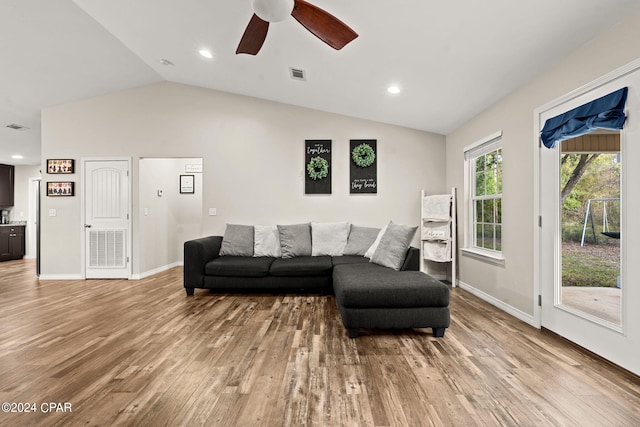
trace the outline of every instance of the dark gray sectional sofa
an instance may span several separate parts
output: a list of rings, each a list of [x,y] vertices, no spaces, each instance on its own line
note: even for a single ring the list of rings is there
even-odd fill
[[[250,291],[308,291],[324,293],[334,292],[343,323],[351,337],[356,337],[360,328],[433,328],[433,336],[442,337],[450,322],[449,307],[449,287],[419,271],[420,255],[418,248],[409,248],[400,271],[372,263],[364,256],[304,256],[289,258],[234,256],[219,256],[223,236],[210,236],[185,242],[184,247],[184,285],[187,295],[193,295],[196,288],[227,292]]]

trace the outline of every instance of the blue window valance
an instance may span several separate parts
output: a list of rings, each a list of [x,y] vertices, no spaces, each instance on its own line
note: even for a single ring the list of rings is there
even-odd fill
[[[618,130],[622,129],[626,118],[624,110],[629,88],[625,87],[586,104],[580,106],[562,114],[547,120],[541,132],[541,139],[543,144],[548,148],[554,148],[558,142],[586,134],[596,129],[603,129]]]

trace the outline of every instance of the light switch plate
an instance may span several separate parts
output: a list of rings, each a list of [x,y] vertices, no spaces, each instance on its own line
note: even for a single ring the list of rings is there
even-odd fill
[[[209,216],[216,216],[217,214],[217,209],[215,208],[209,208]]]
[[[55,209],[49,209],[49,215],[50,217],[54,217],[57,216],[57,210]]]

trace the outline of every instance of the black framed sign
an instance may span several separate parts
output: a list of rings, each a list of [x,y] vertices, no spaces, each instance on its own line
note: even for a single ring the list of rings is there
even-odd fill
[[[47,182],[47,196],[74,196],[74,182]]]
[[[332,181],[331,180],[332,173],[331,166],[331,140],[305,140],[305,194],[331,194]]]
[[[350,194],[367,193],[377,193],[377,164],[378,160],[377,145],[377,140],[367,139],[369,140],[350,140]]]
[[[193,194],[195,191],[195,176],[193,175],[180,175],[180,193],[183,194]]]
[[[47,174],[74,174],[74,159],[47,159]]]

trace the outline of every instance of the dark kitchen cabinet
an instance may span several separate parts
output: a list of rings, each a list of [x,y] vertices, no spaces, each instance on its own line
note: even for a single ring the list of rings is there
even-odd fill
[[[12,207],[14,204],[14,180],[15,170],[13,165],[0,164],[0,208],[8,207]]]
[[[25,226],[0,226],[0,261],[14,260],[23,258],[25,254]]]

